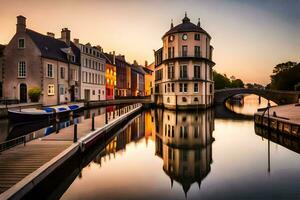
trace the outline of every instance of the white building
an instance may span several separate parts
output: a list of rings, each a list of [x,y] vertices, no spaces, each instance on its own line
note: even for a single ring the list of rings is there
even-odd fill
[[[182,23],[174,27],[172,21],[170,30],[166,32],[162,38],[164,46],[155,52],[155,82],[153,99],[156,104],[171,109],[177,109],[206,108],[212,105],[213,101],[214,87],[212,72],[212,68],[215,64],[212,60],[212,55],[213,47],[210,45],[211,37],[205,30],[200,27],[200,20],[197,25],[191,23],[189,18],[185,15],[182,21]]]
[[[81,62],[80,75],[81,73],[80,82],[80,95],[81,99],[88,101],[92,100],[90,101],[105,100],[106,98],[106,88],[105,83],[106,85],[105,76],[105,59],[101,57],[102,52],[101,51],[101,47],[93,47],[88,42],[86,45],[80,44],[78,39],[74,40],[81,52]]]

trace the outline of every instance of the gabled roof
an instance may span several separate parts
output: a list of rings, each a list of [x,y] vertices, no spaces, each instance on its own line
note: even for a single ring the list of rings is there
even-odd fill
[[[146,67],[143,67],[143,70],[148,74],[152,74],[154,72],[152,70]]]
[[[72,42],[70,42],[70,47],[63,41],[54,38],[46,35],[44,35],[29,29],[26,29],[26,32],[30,37],[39,49],[41,51],[42,57],[56,60],[68,63],[69,62],[67,56],[66,52],[68,48],[71,48],[72,52],[73,53],[70,53],[75,55],[75,62],[69,61],[72,63],[78,65],[80,65],[80,49]]]

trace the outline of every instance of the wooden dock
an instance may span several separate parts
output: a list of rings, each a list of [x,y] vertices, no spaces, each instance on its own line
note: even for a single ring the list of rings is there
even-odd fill
[[[273,130],[278,131],[285,134],[299,138],[300,138],[300,105],[298,104],[291,104],[287,105],[272,107],[269,110],[269,114],[268,116],[268,111],[264,112],[265,111],[260,111],[256,113],[255,112],[254,118],[255,124],[258,125],[265,127],[269,127]]]
[[[71,157],[75,152],[79,150],[81,146],[90,143],[98,135],[115,126],[121,121],[125,120],[129,116],[133,114],[141,108],[141,105],[137,105],[133,106],[128,106],[121,109],[120,112],[116,111],[94,117],[95,130],[92,132],[92,118],[84,120],[81,123],[77,124],[77,134],[78,142],[73,143],[74,137],[74,125],[62,129],[57,133],[53,133],[45,137],[28,142],[26,145],[19,145],[1,153],[0,156],[0,194],[1,192],[0,199],[5,199],[15,197],[14,195],[19,192],[16,199],[21,196],[36,184],[37,180],[41,181],[41,174],[45,177],[50,173],[64,161]],[[107,115],[107,125],[105,123]]]

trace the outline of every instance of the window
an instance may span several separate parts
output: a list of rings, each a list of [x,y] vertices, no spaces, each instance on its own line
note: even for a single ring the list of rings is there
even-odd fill
[[[25,48],[25,39],[24,38],[20,38],[19,40],[18,38],[18,48]]]
[[[195,65],[194,68],[194,78],[200,78],[200,66],[199,65]]]
[[[47,77],[52,78],[54,77],[53,70],[53,65],[51,64],[47,64]]]
[[[199,126],[195,126],[194,129],[194,138],[198,138],[199,134],[200,130],[199,132]]]
[[[186,97],[182,97],[182,102],[187,102],[187,101]]]
[[[198,83],[194,83],[194,92],[197,93],[199,92]]]
[[[92,95],[95,95],[95,90],[92,90]]]
[[[212,86],[212,85],[211,83],[209,88],[211,89],[209,89],[211,94],[213,89]]]
[[[167,99],[167,103],[170,103],[170,98],[168,97]]]
[[[66,68],[62,67],[60,69],[60,75],[61,79],[64,79],[65,77],[65,69]]]
[[[169,60],[170,58],[174,58],[174,47],[168,47],[168,56]]]
[[[76,58],[73,54],[71,57],[71,61],[74,62],[76,61]]]
[[[60,95],[64,95],[64,88],[62,84],[59,88],[60,89],[59,93]]]
[[[185,126],[181,126],[180,129],[180,138],[184,138],[182,137],[187,138],[187,127]]]
[[[183,92],[187,92],[187,83],[185,83],[183,84],[184,88],[183,86]]]
[[[194,100],[194,102],[198,102],[199,101],[197,97],[195,97]]]
[[[170,84],[168,82],[167,87],[167,91],[169,94],[170,90]]]
[[[200,40],[200,34],[195,34],[194,37],[195,40]]]
[[[174,66],[170,64],[169,66],[168,64],[168,79],[173,79],[175,75],[175,73]]]
[[[182,40],[187,40],[188,38],[187,34],[183,34],[182,36]]]
[[[86,68],[88,64],[88,59],[86,57],[84,65]]]
[[[26,65],[25,61],[21,61],[19,62],[18,71],[18,77],[21,78],[25,78],[26,76]]]
[[[54,88],[54,84],[49,84],[48,87],[48,94],[49,96],[53,96],[55,93]]]
[[[182,57],[187,57],[187,48],[189,48],[185,45],[183,46],[182,47]]]
[[[181,82],[179,85],[179,91],[182,92],[183,92],[183,84]]]
[[[180,68],[180,78],[187,78],[187,65],[181,65]]]
[[[174,83],[172,83],[172,92],[175,92]]]
[[[194,56],[197,57],[201,57],[200,48],[200,46],[195,46],[194,49]]]
[[[175,39],[174,35],[171,35],[168,37],[169,41],[170,42],[174,41],[174,37]]]

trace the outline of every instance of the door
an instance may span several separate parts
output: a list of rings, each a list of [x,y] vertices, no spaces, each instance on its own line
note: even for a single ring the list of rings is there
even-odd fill
[[[64,103],[66,101],[65,96],[65,88],[63,84],[60,84],[59,87],[59,100],[60,102],[58,103]]]
[[[90,101],[90,90],[89,89],[85,89],[84,91],[84,95],[85,101]]]
[[[27,103],[27,88],[26,84],[22,83],[21,85],[20,83],[20,103]]]

